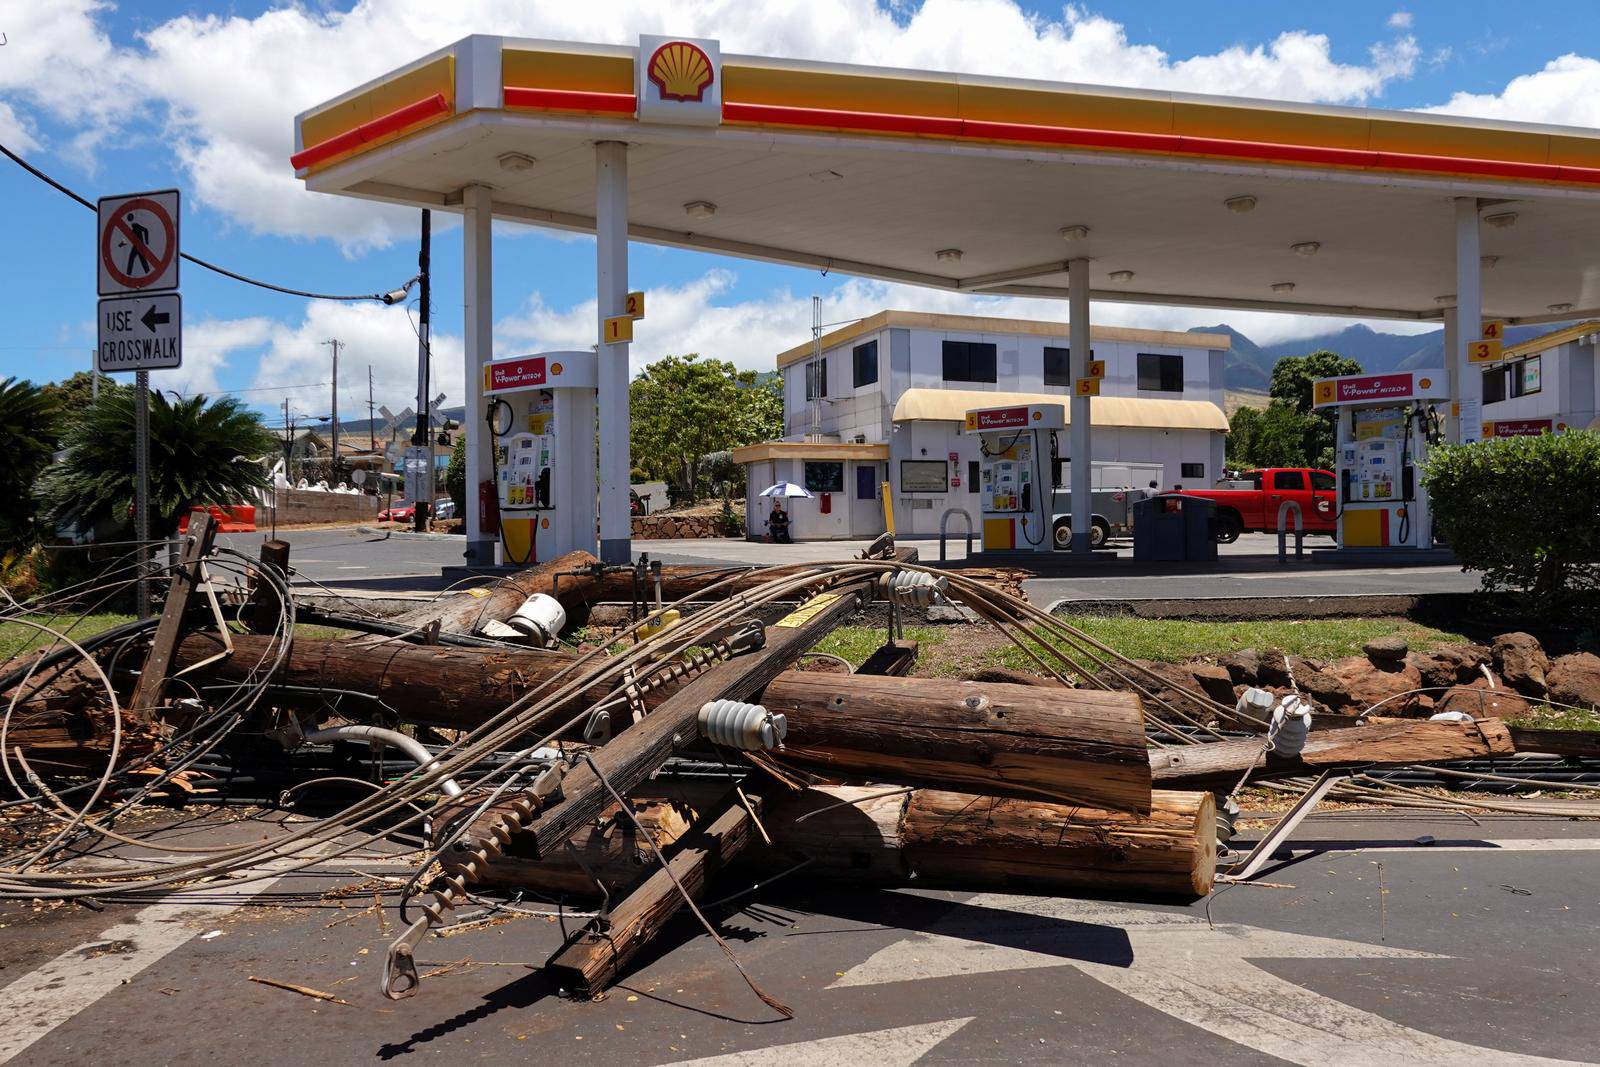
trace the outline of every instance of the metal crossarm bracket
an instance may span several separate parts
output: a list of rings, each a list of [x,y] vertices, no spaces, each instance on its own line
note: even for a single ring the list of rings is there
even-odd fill
[[[1348,777],[1348,773],[1341,771],[1325,771],[1314,783],[1261,839],[1244,860],[1227,872],[1217,874],[1217,881],[1241,882],[1250,881],[1276,852],[1280,845],[1290,837],[1299,824],[1327,795],[1336,786]]]

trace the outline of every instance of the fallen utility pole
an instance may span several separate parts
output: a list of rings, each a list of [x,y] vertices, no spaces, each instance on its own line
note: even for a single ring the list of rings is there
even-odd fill
[[[1396,719],[1372,719],[1364,726],[1313,731],[1300,754],[1292,759],[1266,753],[1262,741],[1253,739],[1230,741],[1150,751],[1149,757],[1153,784],[1159,788],[1216,790],[1233,788],[1247,769],[1252,781],[1315,776],[1325,771],[1430,763],[1479,757],[1516,755],[1518,747],[1507,727],[1496,718],[1467,723],[1441,722]]]
[[[216,526],[208,510],[196,510],[191,513],[187,532],[178,564],[171,577],[167,598],[148,653],[128,704],[130,715],[137,722],[148,721],[161,700],[174,652],[177,647],[190,596],[199,582],[203,558],[211,553]]]
[[[546,963],[546,973],[558,987],[593,996],[614,981],[636,955],[683,906],[685,893],[692,899],[701,897],[712,878],[747,846],[754,835],[752,817],[735,791],[730,791],[678,844],[665,868],[658,866],[651,876],[602,916],[592,920],[570,938]]]
[[[1139,697],[1135,694],[924,678],[885,677],[786,670],[758,691],[763,706],[788,718],[789,734],[784,747],[768,757],[831,777],[888,781],[972,792],[1063,800],[1128,810],[1144,810],[1149,801],[1150,777]],[[482,651],[400,643],[373,644],[298,638],[272,681],[291,688],[274,698],[281,704],[320,713],[328,707],[329,689],[367,694],[343,702],[345,715],[361,715],[381,706],[410,723],[460,729],[476,729],[574,663],[571,654],[535,651]],[[235,634],[233,656],[201,668],[196,675],[217,681],[241,681],[276,648],[267,638]],[[607,687],[597,684],[525,724],[531,734],[563,721],[610,695]],[[217,638],[199,633],[184,641],[179,663],[199,662],[217,654]],[[690,682],[645,693],[645,706],[660,708]],[[775,626],[767,631],[770,641],[789,631]]]
[[[392,621],[409,626],[422,626],[438,620],[443,632],[473,634],[489,620],[505,621],[531,596],[537,594],[555,595],[558,583],[562,598],[591,596],[597,587],[594,577],[572,572],[582,572],[599,561],[589,553],[579,550],[516,573],[490,586],[478,587],[440,602],[429,603],[398,616]]]

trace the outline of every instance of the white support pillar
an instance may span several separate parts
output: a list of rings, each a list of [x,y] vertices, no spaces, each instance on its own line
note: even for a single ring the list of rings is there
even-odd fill
[[[496,537],[483,531],[479,505],[479,485],[492,479],[491,442],[484,421],[485,401],[482,395],[483,366],[493,359],[492,330],[492,189],[483,185],[470,185],[463,190],[464,224],[463,248],[464,354],[464,431],[467,436],[466,461],[466,557],[469,565],[486,566],[494,564]]]
[[[1448,388],[1453,410],[1445,412],[1444,424],[1446,441],[1451,444],[1460,444],[1460,422],[1453,412],[1461,397],[1462,363],[1454,355],[1460,348],[1454,306],[1446,309],[1443,315],[1443,343],[1444,359],[1447,370]]]
[[[1459,413],[1458,440],[1462,443],[1473,443],[1481,438],[1482,420],[1482,376],[1478,369],[1467,361],[1467,346],[1482,335],[1481,299],[1480,224],[1477,198],[1461,197],[1454,200],[1455,218],[1456,296],[1454,348],[1447,353],[1451,364],[1457,368]]]
[[[608,140],[596,144],[597,338],[600,342],[598,368],[600,558],[603,562],[624,564],[632,562],[629,496],[630,472],[629,343],[603,344],[604,320],[624,313],[628,282],[628,205],[627,144]]]
[[[1069,434],[1070,445],[1072,550],[1075,555],[1086,555],[1091,552],[1091,495],[1092,491],[1091,440],[1091,399],[1074,394],[1070,401]],[[1089,260],[1085,257],[1069,260],[1069,357],[1070,375],[1074,383],[1087,375],[1091,349]]]

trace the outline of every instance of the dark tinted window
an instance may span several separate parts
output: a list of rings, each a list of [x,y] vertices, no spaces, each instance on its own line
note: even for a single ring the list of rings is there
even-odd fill
[[[1280,470],[1273,473],[1273,481],[1272,488],[1276,490],[1301,490],[1305,488],[1304,478],[1301,472],[1295,471]]]
[[[1489,403],[1503,401],[1506,397],[1506,371],[1504,367],[1493,367],[1484,371],[1482,375],[1483,389],[1483,403]]]
[[[988,383],[996,382],[997,345],[990,343],[951,341],[947,340],[942,343],[943,378],[947,381],[958,381]]]
[[[879,380],[878,357],[878,345],[876,340],[856,346],[853,350],[853,383],[856,388],[875,383]]]
[[[969,460],[967,467],[967,489],[969,493],[977,493],[980,478],[979,471],[980,469],[979,462],[975,460]]]
[[[809,362],[806,366],[806,399],[809,400],[827,397],[827,358]]]
[[[1322,471],[1312,471],[1310,475],[1312,490],[1332,491],[1336,485],[1335,477],[1330,473]]]
[[[1202,463],[1183,463],[1181,466],[1181,476],[1186,479],[1194,478],[1202,480],[1205,476],[1205,465]]]
[[[1141,390],[1172,392],[1183,392],[1183,356],[1177,355],[1140,353],[1137,357],[1137,387]]]
[[[805,461],[803,465],[803,474],[804,488],[812,492],[842,492],[844,484],[844,466],[843,462],[819,461]]]
[[[1045,386],[1071,386],[1070,349],[1062,347],[1054,347],[1046,346],[1043,351],[1043,377]]]

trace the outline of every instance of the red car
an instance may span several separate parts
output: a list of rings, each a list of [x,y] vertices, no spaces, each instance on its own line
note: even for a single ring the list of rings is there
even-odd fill
[[[1292,500],[1299,504],[1306,533],[1331,533],[1335,530],[1337,512],[1334,474],[1330,471],[1304,468],[1268,468],[1243,475],[1244,487],[1194,490],[1183,490],[1184,495],[1203,497],[1215,501],[1217,538],[1221,543],[1232,543],[1244,531],[1276,532],[1278,510],[1285,501]],[[1294,530],[1291,518],[1288,529]]]
[[[415,502],[400,502],[380,511],[378,515],[378,521],[409,522],[413,521],[415,516]]]

